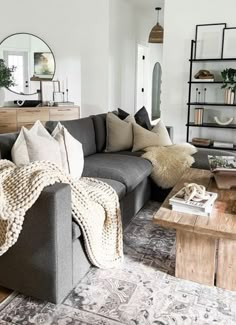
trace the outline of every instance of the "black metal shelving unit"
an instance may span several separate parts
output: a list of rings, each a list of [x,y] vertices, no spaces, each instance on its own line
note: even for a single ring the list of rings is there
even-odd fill
[[[197,59],[194,57],[196,54],[196,40],[191,40],[191,55],[189,60],[190,64],[189,80],[188,82],[189,86],[187,108],[188,106],[187,117],[187,121],[186,125],[187,129],[186,136],[186,141],[191,143],[189,136],[190,128],[194,127],[195,128],[205,128],[228,129],[236,129],[236,124],[223,125],[219,125],[215,123],[204,123],[200,125],[195,123],[190,120],[191,112],[191,108],[198,106],[214,106],[221,107],[219,106],[226,107],[236,107],[236,104],[214,103],[208,102],[202,103],[204,102],[198,102],[192,101],[192,84],[206,84],[207,86],[219,84],[223,84],[223,81],[213,81],[211,82],[202,80],[198,81],[192,80],[193,74],[193,64],[196,62],[218,62],[235,61],[236,63],[236,58],[223,58],[223,43],[222,46],[222,53],[221,58]],[[208,148],[227,150],[236,150],[236,146],[233,148],[216,148],[211,145],[207,147]],[[207,148],[205,146],[197,146],[201,147]]]

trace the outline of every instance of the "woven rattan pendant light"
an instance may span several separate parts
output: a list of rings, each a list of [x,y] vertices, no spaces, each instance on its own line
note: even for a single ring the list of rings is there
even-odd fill
[[[159,21],[159,13],[161,9],[160,7],[156,7],[155,10],[157,10],[157,23],[152,29],[149,36],[149,43],[163,43],[163,41],[164,31],[162,26],[160,26]]]

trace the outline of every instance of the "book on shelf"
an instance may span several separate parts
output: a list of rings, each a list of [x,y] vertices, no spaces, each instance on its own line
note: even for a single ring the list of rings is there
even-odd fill
[[[59,107],[70,106],[74,106],[75,105],[74,102],[67,101],[69,102],[54,102],[54,106]]]
[[[213,147],[228,148],[233,148],[234,146],[234,144],[230,142],[214,141],[213,142]]]
[[[201,78],[195,79],[192,81],[203,82],[214,82],[215,81],[214,78],[209,78],[205,77],[207,78],[202,77]]]
[[[236,157],[234,156],[218,156],[208,155],[208,159],[211,172],[215,173],[222,172],[226,172],[235,173],[236,175]]]
[[[192,144],[197,145],[208,147],[209,147],[211,143],[211,139],[201,138],[200,138],[194,137],[196,138],[192,138]]]

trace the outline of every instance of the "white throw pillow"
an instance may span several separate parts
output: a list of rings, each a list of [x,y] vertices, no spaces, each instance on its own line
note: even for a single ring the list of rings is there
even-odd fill
[[[39,132],[36,134],[23,127],[23,132],[27,149],[29,160],[29,162],[40,161],[50,161],[56,164],[61,168],[62,168],[62,163],[59,144],[58,143],[46,130],[45,128],[43,132],[43,125],[41,125],[40,129],[39,127]]]
[[[81,177],[83,171],[84,165],[84,155],[83,153],[82,144],[71,135],[65,127],[61,125],[60,121],[52,133],[53,138],[59,143],[61,157],[63,169],[68,172],[71,176],[77,179]]]
[[[133,130],[134,140],[133,147],[132,151],[139,151],[151,146],[168,146],[172,144],[171,140],[165,126],[163,122],[159,119],[159,120],[154,128],[150,131],[142,127],[137,124],[133,124]]]
[[[158,119],[157,123],[156,124],[151,131],[152,132],[156,133],[159,138],[159,140],[161,144],[161,146],[165,146],[172,145],[172,141],[171,140],[168,132],[165,125],[161,119]]]
[[[22,127],[18,137],[13,146],[11,152],[12,157],[12,161],[18,166],[23,166],[28,164],[33,161],[40,160],[44,160],[46,157],[46,160],[50,160],[57,163],[61,168],[61,160],[58,155],[59,145],[54,141],[52,145],[50,143],[50,147],[53,151],[51,152],[47,146],[44,145],[53,140],[48,132],[41,123],[40,121],[36,121],[32,128],[28,131],[26,128]],[[42,152],[42,151],[46,152],[46,156],[43,152],[43,158],[39,158],[39,152],[36,154],[36,150]],[[28,144],[26,142],[26,136],[27,136],[31,151],[29,156]],[[33,141],[39,143],[39,146],[33,149]],[[55,154],[55,159],[53,158],[53,154]],[[35,141],[31,140],[35,137]],[[36,158],[37,155],[37,160]]]

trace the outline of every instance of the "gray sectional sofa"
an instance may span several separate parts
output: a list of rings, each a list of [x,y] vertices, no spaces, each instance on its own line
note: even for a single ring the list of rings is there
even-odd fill
[[[23,293],[30,296],[55,303],[60,303],[86,273],[91,265],[86,256],[83,245],[83,236],[78,225],[71,220],[70,187],[65,184],[55,184],[44,189],[34,206],[27,212],[22,232],[16,244],[6,253],[0,257],[0,285]],[[83,176],[99,178],[113,187],[119,196],[123,225],[124,229],[133,217],[151,197],[156,200],[162,200],[169,191],[160,189],[153,184],[149,176],[152,170],[152,166],[150,162],[140,157],[142,153],[138,152],[134,153],[128,151],[116,153],[104,153],[106,138],[106,113],[77,120],[62,122],[71,134],[83,144],[85,162]],[[18,134],[2,134],[0,138],[0,149],[1,159],[11,159],[11,148]],[[195,167],[207,168],[207,151],[202,150],[197,154]],[[52,132],[57,122],[47,122],[47,128]],[[172,128],[167,128],[172,137]]]

